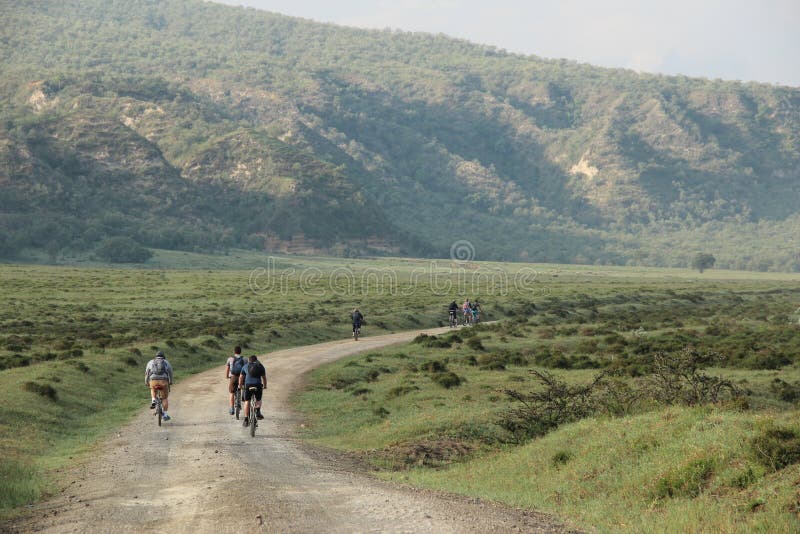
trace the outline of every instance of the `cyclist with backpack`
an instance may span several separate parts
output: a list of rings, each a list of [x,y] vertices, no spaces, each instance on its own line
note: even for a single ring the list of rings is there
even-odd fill
[[[473,324],[477,324],[479,322],[481,309],[479,303],[476,298],[476,300],[475,301],[471,303],[471,309]]]
[[[464,317],[464,322],[465,326],[471,324],[472,324],[472,306],[470,300],[467,298],[462,305],[462,309]]]
[[[457,327],[457,321],[458,305],[454,299],[449,306],[449,321],[450,327]]]
[[[229,383],[228,386],[230,397],[230,405],[229,412],[231,416],[235,413],[234,407],[235,393],[239,383],[240,374],[241,374],[246,363],[245,359],[241,354],[242,350],[240,346],[236,346],[234,350],[234,355],[228,358],[226,365],[226,379]]]
[[[251,399],[255,397],[252,403],[258,419],[265,419],[261,412],[261,403],[263,392],[267,387],[267,378],[265,368],[258,359],[256,355],[251,355],[247,364],[243,368],[239,378],[239,387],[243,388],[244,396],[244,417],[243,426],[248,426],[248,421],[249,411],[251,407]],[[257,389],[255,391],[250,391],[251,386]]]
[[[358,308],[355,308],[351,315],[353,330],[353,336],[357,342],[358,339],[356,335],[356,331],[360,329],[365,316],[360,312]]]
[[[155,358],[149,361],[146,367],[145,376],[145,384],[150,388],[151,394],[151,403],[150,408],[154,409],[156,405],[156,389],[160,387],[163,407],[163,420],[167,421],[171,419],[168,413],[168,396],[170,387],[173,382],[173,370],[170,364],[166,359],[163,351],[159,350],[156,354]]]

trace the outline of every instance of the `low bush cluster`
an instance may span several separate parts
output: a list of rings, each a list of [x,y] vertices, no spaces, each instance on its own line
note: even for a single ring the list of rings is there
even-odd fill
[[[701,367],[720,360],[720,355],[701,353],[690,348],[675,354],[655,354],[652,373],[633,383],[615,378],[604,372],[598,373],[588,385],[570,385],[546,371],[533,370],[529,371],[542,389],[528,393],[506,388],[505,393],[516,405],[501,414],[497,422],[518,442],[546,434],[561,425],[599,414],[624,415],[651,406],[680,404],[690,406],[742,399],[746,392],[728,380],[700,372]]]
[[[794,428],[771,426],[762,430],[752,439],[750,444],[752,454],[755,460],[766,468],[776,471],[783,468],[800,462],[800,432]]]
[[[23,384],[23,390],[34,393],[38,395],[56,402],[58,398],[57,390],[49,384],[41,384],[37,382],[28,381]]]

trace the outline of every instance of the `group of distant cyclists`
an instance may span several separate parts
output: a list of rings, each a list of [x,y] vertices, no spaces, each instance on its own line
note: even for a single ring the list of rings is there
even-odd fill
[[[265,419],[261,411],[263,391],[267,389],[267,375],[265,367],[255,354],[244,358],[241,346],[235,346],[233,355],[227,359],[225,367],[225,378],[228,384],[229,402],[229,414],[234,416],[237,388],[243,392],[243,426],[247,426],[251,405],[256,412],[257,420]],[[173,383],[173,368],[160,349],[153,359],[147,363],[145,373],[145,384],[150,388],[151,396],[150,408],[155,409],[157,392],[160,392],[163,411],[163,420],[168,422],[171,418],[168,413],[168,399],[170,387]],[[457,327],[459,310],[463,317],[463,326],[476,324],[480,321],[481,306],[477,299],[473,301],[467,298],[460,307],[454,299],[449,306],[450,327]],[[365,317],[356,306],[351,313],[353,336],[356,342]]]
[[[464,326],[477,324],[480,320],[481,311],[481,306],[477,299],[472,302],[468,297],[460,307],[454,299],[449,306],[449,323],[450,327],[456,327],[459,325],[458,320],[459,310],[461,313]]]

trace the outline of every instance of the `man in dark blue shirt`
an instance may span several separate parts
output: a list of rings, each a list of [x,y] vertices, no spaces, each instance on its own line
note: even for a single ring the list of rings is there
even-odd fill
[[[256,416],[259,420],[264,418],[261,412],[261,405],[263,390],[267,388],[267,378],[265,368],[258,359],[256,355],[251,355],[247,364],[243,368],[239,380],[239,384],[244,393],[244,417],[243,426],[247,426],[247,421],[252,397],[256,397],[253,403],[256,411]],[[251,386],[257,389],[254,391],[250,391]]]

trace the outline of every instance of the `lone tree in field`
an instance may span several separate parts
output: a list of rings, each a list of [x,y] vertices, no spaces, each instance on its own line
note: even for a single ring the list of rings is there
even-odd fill
[[[691,266],[693,269],[697,269],[702,275],[705,269],[712,268],[716,260],[714,256],[710,254],[704,253],[697,253],[692,259]]]

